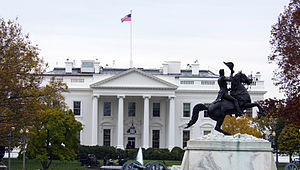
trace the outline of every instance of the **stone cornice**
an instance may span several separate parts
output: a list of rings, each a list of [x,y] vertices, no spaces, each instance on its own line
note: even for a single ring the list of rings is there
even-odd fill
[[[174,92],[181,93],[195,93],[199,92],[204,93],[218,93],[219,90],[210,90],[206,89],[202,90],[196,89],[179,89],[181,90],[177,90]]]
[[[185,93],[193,93],[197,92],[206,93],[218,93],[219,90],[211,89],[213,90],[206,89],[200,90],[202,89],[177,89],[176,92]],[[247,92],[251,95],[252,94],[264,94],[268,91],[262,90],[259,90],[255,91],[249,91]]]
[[[148,89],[177,89],[178,87],[178,86],[164,80],[151,75],[144,72],[138,69],[134,68],[131,69],[126,71],[125,71],[120,74],[116,75],[113,76],[95,83],[90,85],[91,88],[131,88]],[[121,86],[114,87],[110,87],[100,86],[107,82],[111,81],[128,74],[133,73],[131,72],[135,72],[147,77],[151,79],[159,82],[169,87],[162,88],[158,88],[154,87],[155,88],[149,87],[119,87]]]
[[[116,86],[104,86],[100,87],[91,87],[91,89],[132,89],[147,90],[151,89],[149,90],[176,90],[176,88],[160,87],[132,87]]]

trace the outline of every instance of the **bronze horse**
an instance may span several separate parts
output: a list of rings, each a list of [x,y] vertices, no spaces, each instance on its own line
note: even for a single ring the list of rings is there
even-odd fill
[[[207,110],[209,117],[217,122],[215,129],[216,130],[224,134],[225,135],[231,135],[230,133],[225,131],[221,129],[222,124],[226,115],[230,115],[234,114],[238,115],[237,111],[233,108],[235,108],[234,105],[231,101],[224,99],[220,101],[215,101],[207,107],[203,104],[199,104],[195,105],[193,109],[192,118],[189,122],[186,127],[187,128],[195,124],[198,119],[199,113],[200,111]],[[253,81],[246,76],[246,75],[241,72],[238,72],[233,78],[231,84],[231,88],[230,95],[237,99],[241,109],[244,110],[248,108],[251,108],[255,106],[259,109],[258,115],[258,119],[259,118],[264,115],[264,111],[262,107],[257,103],[256,102],[252,103],[251,102],[250,96],[243,84],[245,84],[250,85]]]

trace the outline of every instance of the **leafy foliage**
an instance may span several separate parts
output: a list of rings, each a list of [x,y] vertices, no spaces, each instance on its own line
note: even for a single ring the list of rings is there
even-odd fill
[[[75,134],[82,129],[81,124],[76,121],[72,112],[66,110],[66,106],[64,102],[63,92],[67,92],[67,86],[63,83],[54,81],[53,77],[49,84],[43,87],[41,85],[43,74],[47,66],[39,56],[39,49],[30,42],[28,34],[23,34],[21,27],[16,21],[7,20],[7,22],[1,18],[0,21],[0,108],[0,144],[7,145],[9,141],[13,141],[12,147],[20,145],[24,135],[19,132],[24,129],[30,129],[28,149],[31,157],[40,160],[45,169],[50,165],[53,158],[57,157],[62,160],[70,160],[74,159],[76,155],[74,149],[80,144]]]
[[[286,118],[286,122],[295,124],[300,125],[300,116],[299,112],[300,104],[300,0],[291,0],[290,4],[285,9],[283,13],[279,14],[278,23],[272,26],[270,43],[272,47],[272,53],[269,57],[269,62],[274,62],[278,65],[278,69],[274,72],[275,78],[274,76],[275,85],[278,85],[282,91],[284,91],[288,99],[280,101],[285,106],[284,111],[280,113],[279,117],[282,116]]]
[[[80,146],[77,152],[78,154],[79,159],[82,159],[87,158],[88,154],[93,154],[95,155],[97,159],[111,159],[124,158],[130,160],[135,160],[138,152],[138,149],[127,149],[125,150],[117,149],[111,146]],[[178,147],[174,147],[171,152],[167,149],[163,149],[153,148],[143,149],[143,158],[146,160],[182,160],[183,155],[185,151]]]
[[[288,125],[283,129],[281,134],[280,135],[278,140],[279,144],[279,150],[284,153],[288,154],[290,157],[290,163],[291,161],[291,157],[295,152],[300,153],[300,126],[296,126],[296,125],[291,124],[289,125]]]
[[[284,127],[285,123],[284,113],[285,107],[284,100],[271,99],[267,99],[263,101],[262,100],[261,104],[265,112],[266,117],[261,117],[260,119],[256,118],[255,118],[252,120],[256,123],[259,130],[259,131],[264,132],[270,131],[268,132],[275,131],[277,137],[278,136],[279,136],[281,132]]]
[[[35,159],[40,160],[44,169],[48,169],[50,165],[52,160],[57,157],[61,160],[74,160],[76,157],[75,149],[79,147],[79,140],[76,135],[78,131],[82,130],[82,126],[81,123],[75,120],[74,115],[71,110],[67,111],[58,107],[47,107],[40,116],[40,123],[36,123],[35,126],[30,127],[30,138],[29,138],[27,151],[30,156]]]
[[[171,152],[170,153],[168,149],[149,148],[147,150],[143,151],[143,157],[144,159],[153,160],[153,159],[160,160],[172,160],[173,158]]]
[[[88,157],[88,154],[93,154],[95,155],[97,159],[105,159],[103,158],[110,159],[117,159],[118,155],[117,154],[117,149],[111,146],[87,146],[81,145],[78,149],[77,151],[79,159],[83,159]]]
[[[293,143],[289,143],[290,139],[286,135],[292,133],[293,129],[289,126],[294,125],[299,128],[300,124],[300,116],[299,112],[300,104],[300,79],[299,75],[300,69],[300,0],[292,0],[289,4],[279,16],[276,24],[272,26],[270,43],[272,48],[272,53],[268,58],[270,62],[274,62],[278,65],[278,69],[274,71],[274,75],[273,80],[275,81],[275,85],[279,86],[282,91],[285,92],[286,99],[282,100],[274,99],[268,99],[264,101],[265,109],[269,119],[264,122],[258,122],[259,126],[261,127],[265,126],[266,128],[276,132],[275,141],[275,149],[290,154],[289,149],[294,146]],[[295,134],[299,134],[299,132]]]
[[[222,129],[234,135],[235,134],[239,133],[243,134],[247,134],[252,135],[256,137],[261,137],[261,133],[258,129],[257,125],[254,123],[252,123],[252,118],[245,115],[244,115],[241,117],[235,118],[237,117],[227,115],[224,120],[222,127]]]
[[[11,134],[14,138],[12,146],[18,145],[21,138],[19,134],[20,129],[31,125],[32,119],[36,113],[36,110],[39,109],[39,101],[35,99],[40,95],[37,91],[39,90],[39,86],[42,80],[41,74],[45,72],[46,64],[38,57],[39,49],[30,42],[28,35],[23,34],[21,27],[16,21],[8,20],[7,22],[2,18],[0,18],[0,95],[0,143],[6,145],[8,142],[8,134]]]
[[[174,160],[178,160],[181,161],[183,159],[184,153],[185,151],[179,147],[174,147],[171,151],[172,154],[174,158]]]
[[[283,13],[279,15],[278,21],[279,22],[272,26],[270,45],[272,45],[272,53],[269,57],[270,62],[276,62],[279,68],[275,73],[275,80],[277,85],[280,85],[281,89],[292,95],[299,92],[299,85],[300,61],[300,0],[291,0],[289,6],[285,9]]]

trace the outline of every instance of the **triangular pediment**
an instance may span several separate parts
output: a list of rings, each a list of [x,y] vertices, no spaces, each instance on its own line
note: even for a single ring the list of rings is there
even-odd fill
[[[100,81],[90,85],[91,88],[136,88],[140,89],[142,88],[147,89],[151,88],[152,89],[177,89],[177,86],[173,84],[162,79],[156,77],[152,75],[146,73],[138,69],[134,68],[131,69],[119,74],[111,77]]]

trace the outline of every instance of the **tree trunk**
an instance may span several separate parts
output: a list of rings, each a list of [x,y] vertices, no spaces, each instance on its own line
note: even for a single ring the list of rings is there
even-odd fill
[[[41,161],[41,162],[43,169],[44,170],[48,170],[50,165],[49,163],[48,165],[48,161]]]

